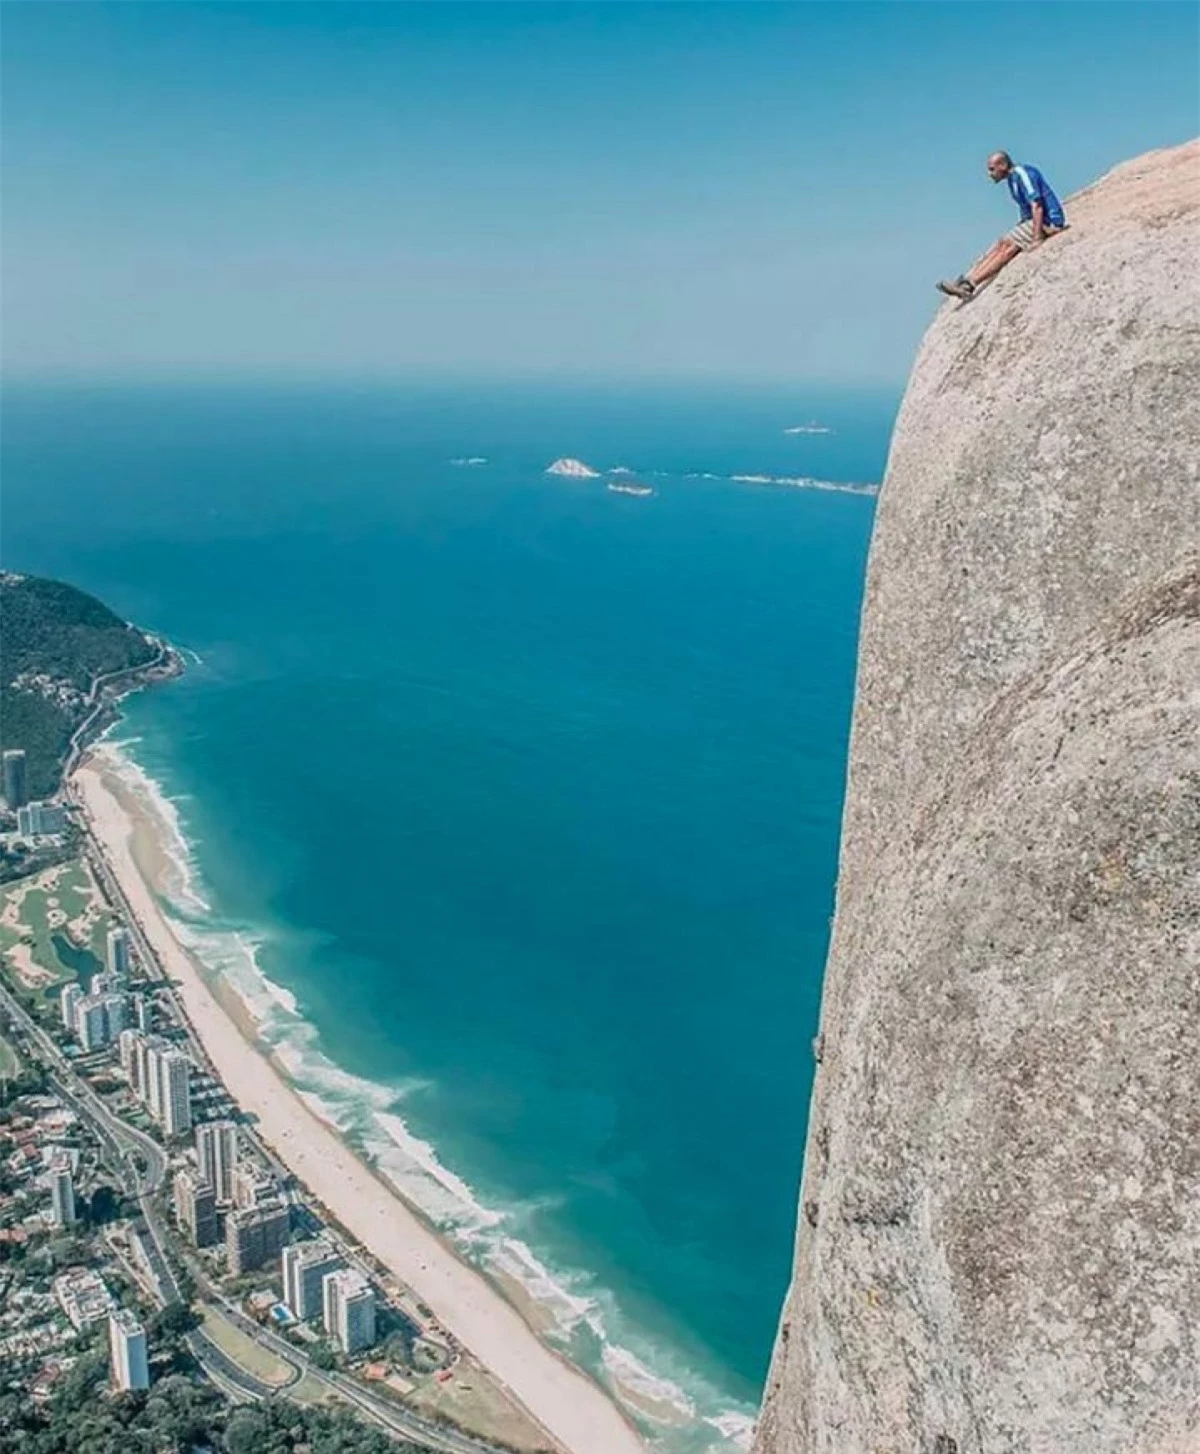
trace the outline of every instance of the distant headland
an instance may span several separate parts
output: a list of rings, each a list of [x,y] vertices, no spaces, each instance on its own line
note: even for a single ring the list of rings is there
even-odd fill
[[[6,756],[23,755],[19,795],[28,801],[56,796],[72,756],[109,723],[118,698],[151,681],[180,674],[183,661],[167,643],[125,622],[96,598],[66,583],[7,571],[0,574],[0,618],[4,623],[5,646],[0,687],[0,745]]]

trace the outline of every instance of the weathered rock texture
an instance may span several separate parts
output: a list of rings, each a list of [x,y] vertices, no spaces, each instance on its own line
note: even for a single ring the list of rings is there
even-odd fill
[[[861,646],[835,928],[827,975],[792,1287],[784,1311],[755,1449],[761,1454],[1189,1454],[1200,1452],[1200,768],[1200,579],[1200,144],[1149,155],[1120,168],[1070,203],[1071,232],[1015,263],[970,306],[946,305],[925,339],[898,422],[872,546]]]

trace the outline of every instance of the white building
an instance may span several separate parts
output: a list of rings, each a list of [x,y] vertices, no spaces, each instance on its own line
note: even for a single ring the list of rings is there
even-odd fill
[[[177,1050],[169,1050],[158,1056],[160,1080],[160,1122],[167,1137],[180,1135],[191,1129],[190,1062],[186,1054]]]
[[[60,994],[60,1010],[63,1027],[73,1034],[76,1034],[77,1014],[77,1008],[84,996],[82,989],[78,983],[68,983],[63,988]]]
[[[52,1217],[56,1226],[65,1227],[73,1225],[76,1219],[76,1211],[72,1173],[69,1158],[60,1154],[51,1161],[47,1175],[47,1181],[50,1192]]]
[[[102,1278],[95,1271],[85,1268],[73,1268],[55,1278],[51,1288],[66,1317],[77,1330],[83,1330],[103,1321],[115,1307],[115,1303]]]
[[[279,1189],[275,1179],[269,1171],[254,1163],[242,1163],[236,1168],[233,1178],[233,1202],[239,1208],[248,1209],[260,1206],[278,1199]]]
[[[147,1338],[144,1328],[131,1310],[122,1309],[111,1314],[109,1318],[110,1359],[114,1386],[119,1390],[144,1390],[150,1387]]]
[[[147,1042],[146,1059],[146,1070],[143,1097],[154,1120],[161,1121],[162,1116],[162,1061],[170,1049],[168,1042],[158,1039]]]
[[[202,1248],[213,1245],[219,1240],[216,1201],[213,1188],[191,1169],[184,1169],[176,1175],[174,1185],[175,1207],[178,1221],[188,1231],[195,1246]]]
[[[323,1280],[323,1318],[325,1330],[344,1352],[351,1354],[369,1347],[376,1341],[375,1294],[368,1280],[356,1270],[344,1269],[326,1275]]]
[[[109,993],[103,997],[106,1019],[106,1033],[109,1042],[117,1039],[127,1024],[128,1016],[128,1001],[126,995]]]
[[[123,977],[128,975],[131,965],[130,938],[127,928],[116,924],[108,930],[106,941],[106,964],[108,972],[113,975]]]
[[[92,995],[81,998],[77,1003],[75,1029],[81,1048],[88,1053],[101,1049],[109,1042],[108,1027],[108,1013],[105,998]]]
[[[152,1088],[157,1072],[157,1061],[155,1057],[152,1042],[144,1037],[139,1037],[134,1047],[135,1088],[141,1100],[148,1105],[153,1113],[154,1107],[150,1105]],[[157,1103],[157,1090],[154,1094]]]
[[[230,1120],[217,1120],[196,1125],[195,1142],[198,1165],[202,1179],[214,1188],[218,1203],[231,1203],[234,1198],[234,1182],[238,1164],[238,1141],[236,1124]]]
[[[134,1044],[134,1063],[138,1093],[153,1117],[170,1137],[181,1134],[191,1128],[190,1061],[186,1054],[163,1039],[148,1039],[139,1035]]]
[[[143,995],[139,995],[134,998],[135,1022],[138,1030],[145,1034],[151,1033],[153,1026],[153,1008],[152,1001]]]
[[[323,1284],[326,1276],[340,1269],[343,1263],[328,1242],[318,1241],[289,1245],[282,1250],[281,1271],[284,1303],[298,1320],[307,1321],[323,1313]]]
[[[138,1045],[142,1038],[136,1029],[126,1028],[121,1030],[118,1039],[118,1050],[122,1070],[134,1091],[139,1091],[138,1070]]]
[[[27,802],[27,767],[25,749],[8,749],[3,752],[2,768],[3,792],[8,809],[18,811]]]
[[[66,810],[60,805],[42,802],[35,802],[17,809],[18,831],[22,837],[29,838],[57,835],[65,832],[68,825]]]

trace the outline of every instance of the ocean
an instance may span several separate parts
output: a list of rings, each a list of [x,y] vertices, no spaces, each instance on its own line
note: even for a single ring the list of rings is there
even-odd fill
[[[764,1378],[790,1260],[822,968],[832,903],[859,606],[874,500],[867,494],[751,480],[870,483],[881,479],[895,398],[793,390],[494,384],[8,386],[3,413],[4,566],[69,579],[178,645],[191,663],[183,679],[130,700],[112,739],[128,781],[169,814],[178,930],[211,969],[232,978],[300,1090],[481,1265],[520,1283],[543,1304],[556,1341],[591,1371],[677,1410],[654,1434],[661,1454],[729,1450],[745,1439]],[[546,475],[557,456],[585,460],[596,479]],[[640,498],[605,488],[632,477],[656,492]]]

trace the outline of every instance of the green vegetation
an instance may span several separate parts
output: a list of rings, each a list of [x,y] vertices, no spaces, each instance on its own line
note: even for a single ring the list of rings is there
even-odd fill
[[[10,1078],[16,1075],[20,1068],[21,1062],[15,1048],[0,1034],[0,1077]]]
[[[113,918],[100,901],[80,926],[96,893],[83,862],[77,859],[59,867],[44,879],[27,877],[9,887],[0,886],[0,907],[16,901],[16,927],[0,924],[0,952],[24,942],[34,963],[51,977],[55,986],[72,979],[84,984],[103,968],[104,936]],[[79,943],[67,931],[70,924],[84,936]],[[19,992],[24,988],[14,974],[8,977]]]
[[[32,799],[50,797],[57,789],[71,737],[87,714],[87,695],[98,675],[150,666],[158,658],[158,647],[144,633],[127,624],[96,599],[64,583],[7,573],[0,575],[0,633],[4,642],[0,665],[0,749],[23,748],[26,753],[27,790]]]
[[[276,1387],[284,1385],[294,1376],[292,1368],[268,1349],[248,1336],[234,1325],[213,1306],[205,1305],[202,1311],[203,1328],[208,1337],[235,1363],[248,1370],[263,1383]]]
[[[289,1388],[287,1394],[289,1401],[304,1405],[327,1404],[331,1401],[331,1393],[327,1386],[319,1382],[309,1373],[305,1371],[298,1383]]]
[[[0,1121],[4,1120],[4,1112],[15,1102],[27,1095],[44,1093],[49,1082],[44,1069],[40,1064],[26,1062],[22,1064],[16,1075],[0,1084]]]
[[[14,839],[0,844],[0,884],[29,876],[68,861],[76,856],[78,849],[76,829],[70,828],[63,842],[48,840],[31,847],[24,839]],[[15,815],[11,824],[5,831],[11,831],[15,826]]]
[[[273,1400],[233,1409],[213,1388],[174,1371],[158,1379],[147,1393],[106,1395],[107,1365],[104,1349],[97,1348],[78,1360],[47,1407],[41,1410],[22,1393],[5,1392],[0,1398],[0,1447],[10,1454],[158,1454],[162,1451],[211,1450],[218,1454],[399,1454],[424,1454],[422,1446],[391,1438],[344,1410]]]

